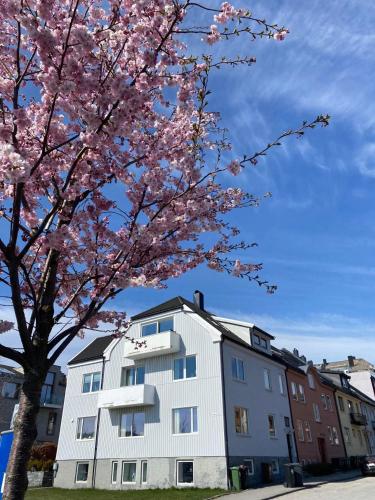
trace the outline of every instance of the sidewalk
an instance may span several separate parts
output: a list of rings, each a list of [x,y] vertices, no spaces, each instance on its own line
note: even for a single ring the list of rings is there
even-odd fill
[[[241,492],[228,494],[223,496],[223,500],[269,500],[277,498],[303,490],[306,488],[310,488],[332,482],[345,481],[361,477],[361,472],[357,470],[355,471],[343,472],[317,477],[309,476],[304,478],[304,487],[294,488],[286,488],[281,484],[259,487],[246,490]]]

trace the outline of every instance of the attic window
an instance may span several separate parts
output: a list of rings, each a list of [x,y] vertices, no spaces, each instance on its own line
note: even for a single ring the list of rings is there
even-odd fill
[[[267,348],[267,341],[263,338],[261,336],[260,341],[260,343],[261,347],[266,348]]]
[[[258,335],[254,334],[253,335],[253,340],[254,344],[260,345],[260,337]]]
[[[169,318],[164,318],[157,321],[155,321],[151,323],[143,324],[141,328],[141,333],[142,337],[156,334],[173,330],[173,317],[167,317]]]

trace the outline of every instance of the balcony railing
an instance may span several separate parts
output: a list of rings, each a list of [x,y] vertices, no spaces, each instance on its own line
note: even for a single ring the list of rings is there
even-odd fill
[[[56,407],[56,408],[64,406],[63,405],[63,398],[58,396],[51,396],[40,400],[40,406],[43,407]]]
[[[351,423],[357,425],[366,425],[367,423],[367,419],[365,415],[360,413],[356,413],[352,412],[351,414],[350,412]]]
[[[114,389],[100,391],[98,395],[98,407],[103,408],[111,409],[139,406],[150,406],[155,404],[155,388],[153,385],[144,384],[140,385],[137,385],[122,387]]]
[[[180,335],[173,331],[168,331],[162,333],[151,335],[137,339],[137,340],[142,342],[142,345],[138,345],[136,342],[126,341],[124,349],[124,356],[131,359],[140,359],[174,353],[180,351]]]

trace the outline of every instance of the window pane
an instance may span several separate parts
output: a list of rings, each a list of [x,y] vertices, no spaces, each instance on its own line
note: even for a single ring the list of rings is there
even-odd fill
[[[96,372],[93,374],[92,391],[95,392],[100,390],[101,375],[100,372]]]
[[[130,413],[124,413],[121,415],[120,428],[120,437],[127,437],[131,436],[132,424],[132,414]]]
[[[144,424],[145,416],[143,412],[141,413],[134,413],[133,418],[132,435],[135,436],[143,436],[144,434]]]
[[[176,435],[176,433],[189,433],[197,431],[197,408],[180,408],[173,410],[173,431]]]
[[[178,462],[178,483],[184,483],[188,484],[189,483],[193,483],[193,462]]]
[[[82,418],[78,418],[77,420],[77,424],[76,437],[78,439],[80,439],[81,434],[82,422]]]
[[[94,437],[95,433],[95,427],[96,417],[84,417],[83,420],[82,428],[81,439],[91,439]]]
[[[76,481],[80,481],[83,482],[87,481],[88,473],[88,464],[86,463],[84,464],[82,463],[77,465],[77,470]]]
[[[42,387],[40,401],[43,403],[47,403],[51,401],[52,393],[52,387],[48,385],[43,385]]]
[[[168,331],[173,330],[173,318],[167,318],[159,321],[159,333]]]
[[[144,383],[145,369],[142,365],[142,367],[137,367],[136,370],[136,384],[141,385],[145,384]]]
[[[126,386],[130,386],[135,385],[135,369],[133,368],[128,368],[126,371],[125,384]]]
[[[48,372],[44,383],[49,385],[53,385],[54,384],[55,374],[52,372]]]
[[[83,393],[87,393],[90,392],[91,386],[91,374],[86,374],[84,375],[83,376],[83,386],[82,391]]]
[[[122,477],[123,482],[135,482],[136,476],[136,463],[134,462],[124,462],[123,465],[123,479]]]
[[[156,323],[145,324],[147,325],[142,325],[142,331],[141,335],[144,336],[152,335],[157,333],[157,323],[155,322]]]
[[[232,358],[232,376],[233,378],[237,378],[237,362],[236,358]]]
[[[197,408],[195,407],[192,409],[193,413],[193,432],[198,432],[198,427],[197,412]]]
[[[235,408],[235,425],[236,433],[241,433],[241,413],[239,408]]]
[[[270,379],[270,375],[268,370],[266,369],[264,369],[264,378],[265,388],[269,390],[270,389],[271,389]]]
[[[188,356],[186,359],[186,378],[189,378],[196,377],[196,356]]]
[[[55,431],[55,426],[57,418],[57,413],[55,412],[50,412],[48,417],[47,430],[47,435],[53,435]]]
[[[284,394],[284,388],[283,379],[282,375],[279,375],[279,381],[280,393],[283,394]]]
[[[117,481],[117,480],[118,462],[113,462],[112,465],[112,479],[111,477],[112,483],[116,483]]]
[[[184,379],[184,360],[183,358],[179,358],[179,359],[174,360],[174,380]]]
[[[260,343],[262,347],[266,348],[267,346],[267,341],[265,339],[261,338],[260,339]]]
[[[142,483],[147,483],[147,463],[148,462],[144,461],[142,463],[142,480],[141,478]]]
[[[253,336],[253,340],[255,344],[259,345],[260,343],[260,337],[258,335],[254,334]]]
[[[243,361],[238,359],[237,361],[238,367],[238,377],[240,380],[244,380],[244,368]]]
[[[179,432],[182,433],[190,433],[191,431],[191,409],[189,408],[181,408],[183,409],[179,409],[180,419],[180,423]]]

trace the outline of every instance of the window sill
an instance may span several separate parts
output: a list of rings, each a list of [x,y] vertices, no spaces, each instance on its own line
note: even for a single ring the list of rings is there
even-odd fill
[[[196,376],[194,377],[187,377],[179,379],[174,379],[171,381],[176,382],[183,382],[192,380],[196,380],[198,377]]]
[[[239,379],[232,377],[232,381],[241,383],[247,385],[247,382],[244,380]]]
[[[192,432],[188,433],[172,433],[172,436],[185,436],[198,435],[198,432]]]
[[[120,440],[121,439],[142,439],[144,438],[144,434],[143,436],[118,436]]]
[[[251,435],[249,434],[240,433],[236,433],[236,436],[242,438],[251,438]]]

